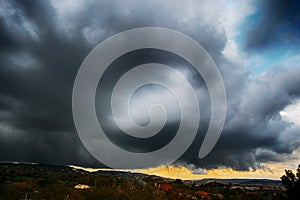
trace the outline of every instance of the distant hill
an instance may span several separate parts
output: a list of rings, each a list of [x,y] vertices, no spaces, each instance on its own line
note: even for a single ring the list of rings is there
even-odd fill
[[[274,186],[283,186],[281,180],[262,179],[219,179],[211,178],[207,178],[205,179],[199,180],[199,182],[204,183],[211,182],[209,181],[214,181],[222,183],[231,183],[235,184],[252,185],[257,185]]]
[[[76,199],[80,200],[95,199],[120,200],[118,199],[136,200],[151,199],[156,200],[181,199],[185,200],[192,199],[196,200],[211,199],[257,199],[288,200],[287,196],[285,192],[285,188],[281,186],[280,181],[264,179],[217,179],[187,180],[173,179],[139,173],[135,173],[127,171],[109,170],[102,170],[91,172],[68,166],[26,163],[6,163],[2,162],[0,165],[0,199],[10,200],[11,199]]]
[[[8,168],[11,170],[20,170],[24,172],[29,171],[35,172],[52,173],[54,174],[59,173],[74,173],[102,175],[113,176],[120,176],[125,177],[139,176],[157,178],[162,178],[170,180],[173,179],[150,175],[128,171],[108,170],[100,170],[92,172],[89,172],[82,169],[79,169],[68,166],[62,165],[38,164],[34,163],[20,163],[6,162],[2,162],[0,165],[0,169]],[[227,179],[207,178],[199,180],[188,180],[183,182],[205,183],[213,181],[223,183],[227,183],[248,185],[252,185],[259,184],[267,186],[282,186],[281,180],[261,179]]]

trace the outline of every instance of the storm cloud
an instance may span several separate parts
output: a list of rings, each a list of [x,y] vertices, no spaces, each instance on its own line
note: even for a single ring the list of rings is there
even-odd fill
[[[217,4],[213,4],[208,1],[190,1],[186,2],[156,1],[141,2],[137,1],[63,1],[1,1],[0,7],[0,151],[0,161],[15,161],[38,162],[57,164],[73,164],[97,167],[103,166],[87,152],[77,135],[72,116],[72,90],[77,71],[85,57],[99,42],[119,32],[138,27],[155,26],[169,28],[185,33],[200,43],[208,52],[216,63],[223,77],[227,95],[227,116],[223,132],[216,146],[208,156],[200,160],[197,156],[206,130],[210,112],[205,105],[210,104],[203,80],[189,71],[185,72],[191,84],[198,87],[198,94],[201,98],[200,106],[203,121],[200,125],[200,131],[192,145],[177,163],[209,169],[223,166],[241,170],[261,168],[260,163],[270,161],[284,161],[300,146],[300,128],[282,119],[279,112],[300,97],[300,65],[287,69],[270,69],[263,76],[253,77],[237,62],[227,59],[223,52],[228,39],[220,20],[225,2],[221,1]],[[276,35],[259,32],[261,26],[266,26],[266,30],[280,28],[286,23],[286,10],[290,7],[273,7],[268,0],[261,8],[266,9],[265,16],[249,32],[248,47],[272,45],[274,41],[280,40]],[[285,38],[298,39],[299,29],[293,28],[299,21],[299,14],[282,33]],[[131,147],[132,143],[124,138],[116,143]],[[274,15],[271,25],[269,20],[273,8],[278,14]],[[152,141],[145,145],[158,145]],[[162,58],[153,56],[151,58],[161,60]],[[144,62],[150,58],[140,58]],[[297,15],[294,11],[290,15]],[[96,105],[101,110],[101,105]]]
[[[291,45],[295,47],[299,46],[300,42],[299,38],[300,32],[300,15],[299,13],[300,5],[299,1],[295,0],[280,1],[280,0],[268,0],[264,1],[260,1],[256,2],[258,6],[258,10],[252,17],[254,18],[254,22],[248,24],[247,28],[248,32],[246,35],[246,47],[250,49],[261,49],[274,46],[275,45]]]

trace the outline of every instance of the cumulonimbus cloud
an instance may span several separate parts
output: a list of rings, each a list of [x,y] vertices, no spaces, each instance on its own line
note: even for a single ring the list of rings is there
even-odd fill
[[[219,20],[222,16],[223,0],[220,5],[205,1],[192,1],[188,3],[183,2],[157,1],[142,2],[138,1],[88,1],[78,5],[78,2],[60,3],[60,1],[38,1],[34,2],[8,1],[2,0],[0,8],[0,53],[0,160],[77,164],[92,166],[102,165],[91,157],[80,142],[73,124],[71,104],[72,98],[72,88],[78,68],[89,51],[98,43],[110,36],[128,29],[149,26],[156,26],[169,28],[183,32],[202,44],[215,61],[223,77],[227,94],[228,109],[224,130],[218,143],[211,153],[205,158],[200,160],[197,156],[198,151],[204,136],[200,132],[189,149],[179,160],[181,164],[186,163],[201,168],[216,168],[220,166],[225,166],[240,170],[260,167],[260,162],[271,161],[282,161],[299,147],[299,132],[297,127],[281,119],[279,112],[299,97],[299,66],[286,70],[269,71],[262,77],[256,78],[250,77],[243,67],[226,58],[222,53],[228,39]],[[209,101],[205,85],[195,74],[178,65],[178,69],[186,74],[190,82],[198,87],[198,94],[202,107],[201,114],[204,120],[200,127],[200,131],[205,132],[210,115],[210,111],[205,106]],[[127,141],[118,141],[125,146]],[[101,111],[101,105],[96,105]],[[291,138],[293,132],[295,137]]]

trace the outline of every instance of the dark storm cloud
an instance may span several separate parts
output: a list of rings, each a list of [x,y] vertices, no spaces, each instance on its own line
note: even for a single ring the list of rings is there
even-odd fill
[[[188,163],[197,164],[195,165],[204,168],[210,167],[215,168],[220,166],[231,167],[238,170],[248,170],[249,168],[256,169],[262,166],[259,163],[267,161],[282,161],[288,158],[289,155],[298,148],[300,143],[299,128],[292,125],[288,122],[282,120],[279,112],[300,97],[300,93],[297,86],[300,82],[298,77],[300,73],[300,68],[278,70],[270,69],[263,78],[257,79],[252,79],[245,74],[236,70],[234,74],[223,71],[225,85],[229,86],[227,89],[227,117],[222,135],[215,147],[209,155],[201,160],[197,159],[197,152],[201,143],[201,140],[188,150],[187,156],[182,158]]]
[[[233,109],[229,110],[229,114],[232,118],[228,120],[225,126],[224,133],[219,143],[221,148],[216,148],[216,151],[223,149],[225,149],[232,157],[237,149],[240,154],[234,155],[240,158],[235,160],[243,161],[244,159],[253,157],[252,161],[253,161],[252,167],[259,163],[261,161],[263,161],[261,153],[258,152],[262,150],[270,152],[268,161],[277,161],[279,158],[284,159],[285,154],[291,154],[299,144],[299,134],[295,134],[293,139],[286,137],[287,134],[290,130],[290,124],[282,120],[279,112],[296,99],[299,98],[300,92],[296,88],[300,82],[298,76],[300,73],[300,68],[299,68],[281,70],[274,73],[272,69],[258,82],[249,83],[248,87],[243,89],[247,91],[239,94],[243,99],[240,104],[235,104]],[[248,167],[251,167],[251,158],[248,162],[237,162],[237,169]],[[237,142],[231,139],[231,138],[238,138]],[[220,155],[224,154],[220,150]]]
[[[154,17],[154,10],[159,10],[164,14],[163,10],[168,8],[160,5],[149,5],[154,9],[144,9],[145,5],[140,3],[132,4],[130,8],[118,3],[104,1],[96,3],[83,5],[75,13],[58,12],[49,1],[24,2],[20,1],[3,1],[2,8],[3,12],[1,16],[1,61],[0,76],[1,110],[0,114],[1,122],[2,160],[17,160],[38,162],[43,161],[56,162],[55,158],[50,156],[49,151],[54,155],[59,155],[57,162],[61,162],[66,157],[66,163],[79,162],[88,154],[73,156],[69,156],[69,148],[76,152],[83,148],[80,144],[73,125],[71,109],[71,97],[73,83],[77,70],[84,58],[94,45],[108,36],[134,27],[159,25],[169,27],[177,25],[176,18],[171,24],[164,15]],[[215,43],[224,47],[225,41],[223,37],[220,44],[219,38],[215,38]],[[207,47],[211,49],[211,54],[220,52],[208,43]],[[206,30],[210,35],[215,36],[214,30]],[[92,36],[100,31],[100,35]],[[65,134],[69,137],[59,137]],[[125,11],[129,8],[129,14]]]
[[[104,39],[114,34],[131,28],[149,26],[160,26],[174,29],[185,33],[201,43],[213,58],[219,67],[224,79],[227,94],[228,110],[225,127],[220,139],[213,151],[206,158],[199,160],[197,156],[204,134],[199,134],[191,147],[181,158],[180,163],[188,163],[192,166],[208,168],[226,166],[241,170],[260,167],[260,161],[273,160],[279,161],[299,147],[297,141],[284,136],[286,132],[291,132],[289,124],[281,120],[279,113],[283,108],[292,103],[295,98],[299,96],[299,68],[292,69],[287,71],[278,71],[274,74],[269,73],[263,78],[259,80],[252,79],[235,64],[230,62],[224,58],[222,52],[226,43],[226,36],[214,12],[209,16],[200,15],[206,10],[203,2],[191,7],[197,7],[196,11],[185,9],[184,3],[176,3],[170,7],[170,2],[163,3],[158,1],[144,2],[135,1],[123,3],[115,1],[80,2],[68,4],[53,4],[47,1],[38,1],[26,3],[22,1],[3,1],[1,10],[5,10],[0,16],[0,65],[0,160],[77,164],[92,166],[99,166],[96,160],[92,158],[82,145],[78,137],[73,123],[71,106],[72,100],[72,87],[78,68],[85,57],[92,48]],[[198,82],[197,77],[191,76],[191,82]],[[201,131],[205,132],[207,124],[201,125]],[[204,98],[202,103],[206,105],[207,99]]]
[[[76,68],[84,57],[88,50],[87,46],[78,41],[67,38],[61,35],[56,29],[57,22],[55,16],[55,11],[50,4],[45,1],[27,2],[15,2],[9,1],[2,4],[7,12],[1,16],[1,43],[6,45],[1,45],[0,92],[1,112],[0,110],[1,128],[1,160],[63,163],[65,159],[69,163],[81,154],[78,153],[82,150],[77,136],[73,134],[74,130],[72,122],[72,116],[70,103],[73,80],[76,73]],[[64,52],[68,52],[67,57],[64,57]],[[89,155],[85,151],[85,157]]]
[[[285,44],[292,45],[297,48],[300,43],[300,2],[297,0],[288,0],[284,1],[278,0],[267,0],[265,1],[259,1],[257,3],[259,7],[257,13],[253,16],[253,21],[249,21],[250,27],[247,28],[249,32],[246,36],[246,42],[247,48],[254,49],[258,48],[258,49],[272,46],[273,45],[280,45]]]
[[[0,86],[2,94],[15,99],[14,106],[10,108],[16,116],[15,124],[29,128],[28,125],[33,128],[37,126],[43,129],[55,129],[66,128],[63,122],[71,118],[64,115],[68,113],[63,111],[70,111],[70,107],[67,100],[71,95],[70,90],[73,78],[76,69],[72,68],[80,58],[80,54],[74,50],[76,45],[59,37],[54,31],[55,24],[52,24],[51,18],[43,18],[38,22],[33,22],[30,20],[33,10],[29,10],[18,3],[15,8],[15,15],[6,18],[6,27],[2,29],[10,33],[11,40],[17,44],[13,52],[8,51],[4,52],[1,61],[1,75]],[[38,32],[39,39],[35,40],[30,33],[20,41],[20,35],[27,30],[20,29],[26,21],[33,23],[40,29],[46,28],[51,30]],[[37,10],[46,10],[40,14],[46,15],[50,12],[38,4],[35,4]],[[65,51],[69,51],[69,56],[74,59],[65,59],[63,55]],[[31,60],[33,61],[27,67],[25,63]],[[56,115],[61,112],[63,115]],[[19,20],[21,18],[24,20]]]

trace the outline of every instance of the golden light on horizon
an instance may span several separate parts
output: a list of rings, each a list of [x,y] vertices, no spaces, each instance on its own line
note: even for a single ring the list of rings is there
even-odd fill
[[[185,167],[166,166],[162,166],[154,168],[135,170],[133,171],[151,175],[155,175],[174,179],[179,178],[183,180],[193,180],[209,178],[216,178],[225,179],[238,178],[261,179],[274,179],[279,180],[284,173],[284,169],[290,169],[295,170],[298,164],[293,164],[288,162],[286,163],[269,163],[265,165],[260,169],[245,171],[238,171],[231,168],[220,168],[216,169],[204,170],[204,174],[195,174],[189,169]]]
[[[182,166],[161,166],[153,168],[143,169],[119,169],[97,168],[86,168],[78,166],[70,166],[76,169],[81,169],[86,171],[93,172],[100,170],[111,171],[116,171],[133,172],[142,173],[150,175],[154,175],[169,178],[176,179],[178,178],[184,180],[198,180],[207,178],[230,179],[238,178],[257,179],[270,179],[279,180],[284,173],[284,169],[290,169],[294,171],[300,163],[300,160],[296,159],[292,159],[285,162],[271,162],[262,164],[261,168],[254,170],[242,171],[238,171],[231,168],[223,168],[204,170],[206,169],[197,170],[204,172],[196,174],[191,170],[186,167]]]

